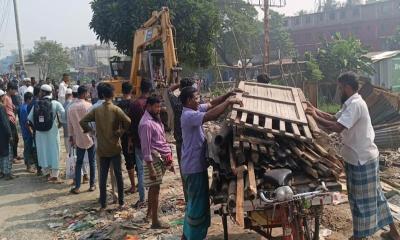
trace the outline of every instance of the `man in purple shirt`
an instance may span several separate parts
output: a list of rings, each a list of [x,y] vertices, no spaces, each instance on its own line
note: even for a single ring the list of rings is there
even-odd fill
[[[203,123],[217,119],[229,107],[234,104],[242,104],[241,100],[234,97],[234,93],[230,93],[218,98],[207,104],[200,104],[200,95],[195,87],[187,87],[182,90],[180,97],[183,107],[181,119],[182,137],[183,141],[182,150],[182,158],[181,163],[187,195],[187,202],[182,239],[205,239],[207,235],[207,231],[211,220],[210,218],[208,172],[207,174],[208,163],[206,159],[206,141],[204,131],[202,127]]]
[[[166,224],[161,222],[158,217],[159,193],[163,177],[167,168],[174,172],[172,161],[172,151],[166,140],[163,123],[160,118],[161,104],[160,98],[153,96],[147,98],[146,105],[146,110],[139,124],[139,134],[143,159],[145,163],[143,167],[144,173],[144,187],[149,187],[148,200],[148,205],[147,218],[151,216],[152,222],[151,228],[156,229],[165,229],[170,227]]]

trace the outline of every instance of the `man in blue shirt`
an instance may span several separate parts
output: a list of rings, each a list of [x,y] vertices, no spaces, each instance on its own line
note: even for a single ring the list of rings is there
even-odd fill
[[[34,149],[33,137],[29,129],[28,128],[28,118],[27,120],[29,113],[28,108],[32,101],[33,97],[33,93],[28,91],[27,90],[24,94],[24,104],[20,106],[18,114],[19,122],[24,143],[24,149],[23,153],[24,157],[24,161],[28,172],[33,173],[35,172],[33,168],[34,162],[34,152],[33,147]]]
[[[205,239],[207,235],[207,231],[210,224],[210,212],[208,188],[208,172],[207,174],[208,163],[206,157],[206,140],[204,131],[202,125],[206,122],[215,120],[224,113],[227,108],[234,104],[242,104],[241,100],[234,97],[234,93],[230,93],[205,104],[200,104],[200,95],[196,88],[192,87],[187,87],[182,90],[180,97],[183,107],[181,119],[182,137],[183,141],[182,150],[181,170],[183,175],[187,194],[187,204],[186,208],[182,239],[192,240],[193,239]]]

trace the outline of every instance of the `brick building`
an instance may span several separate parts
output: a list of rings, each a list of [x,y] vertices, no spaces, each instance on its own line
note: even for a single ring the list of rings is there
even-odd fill
[[[300,55],[307,51],[315,51],[320,46],[320,42],[321,37],[327,39],[337,32],[340,32],[343,37],[347,37],[351,34],[361,40],[364,45],[369,46],[371,51],[377,51],[384,50],[384,38],[394,34],[397,27],[400,26],[400,0],[384,0],[370,3],[343,7],[328,11],[289,17],[285,18],[285,25],[291,34]]]

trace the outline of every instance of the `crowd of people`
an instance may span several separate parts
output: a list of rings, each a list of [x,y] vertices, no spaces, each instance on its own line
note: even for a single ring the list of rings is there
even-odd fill
[[[161,99],[155,93],[152,81],[142,80],[140,88],[141,95],[135,100],[132,96],[133,86],[127,82],[122,84],[122,97],[116,102],[113,87],[107,83],[94,81],[89,85],[72,85],[68,74],[64,74],[57,90],[51,83],[39,81],[37,84],[34,78],[8,82],[0,92],[0,177],[10,181],[16,177],[12,172],[12,165],[23,159],[28,172],[40,176],[45,176],[49,183],[60,183],[60,157],[61,145],[59,128],[63,128],[64,138],[63,142],[68,156],[75,154],[73,186],[70,190],[71,194],[81,194],[82,183],[89,183],[88,191],[96,191],[96,175],[98,178],[100,213],[107,209],[107,180],[109,174],[114,200],[123,209],[128,207],[125,203],[124,194],[138,192],[139,200],[130,207],[136,208],[145,207],[148,201],[146,219],[151,223],[151,227],[157,229],[169,228],[168,224],[161,221],[158,215],[160,188],[166,171],[175,172],[171,146],[166,139],[165,127],[160,115],[163,110]],[[231,104],[242,104],[234,97],[235,93],[231,92],[208,103],[201,103],[197,81],[186,78],[169,88],[168,95],[173,109],[175,121],[174,128],[177,156],[185,200],[187,202],[185,223],[183,235],[185,239],[205,239],[210,222],[210,214],[208,192],[208,182],[205,135],[202,126],[205,122],[217,119]],[[123,156],[130,183],[129,189],[124,191],[121,154]],[[23,157],[18,157],[18,135],[22,136],[24,144]],[[173,93],[178,88],[181,93],[179,97]],[[17,99],[23,99],[23,103],[19,103]],[[89,162],[86,168],[84,161]]]

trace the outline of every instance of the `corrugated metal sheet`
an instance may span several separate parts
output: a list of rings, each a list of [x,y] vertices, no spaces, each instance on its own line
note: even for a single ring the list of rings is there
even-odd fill
[[[370,59],[374,63],[387,59],[389,59],[397,56],[400,55],[400,50],[396,51],[392,51],[376,52],[371,52],[364,55],[366,57]]]

